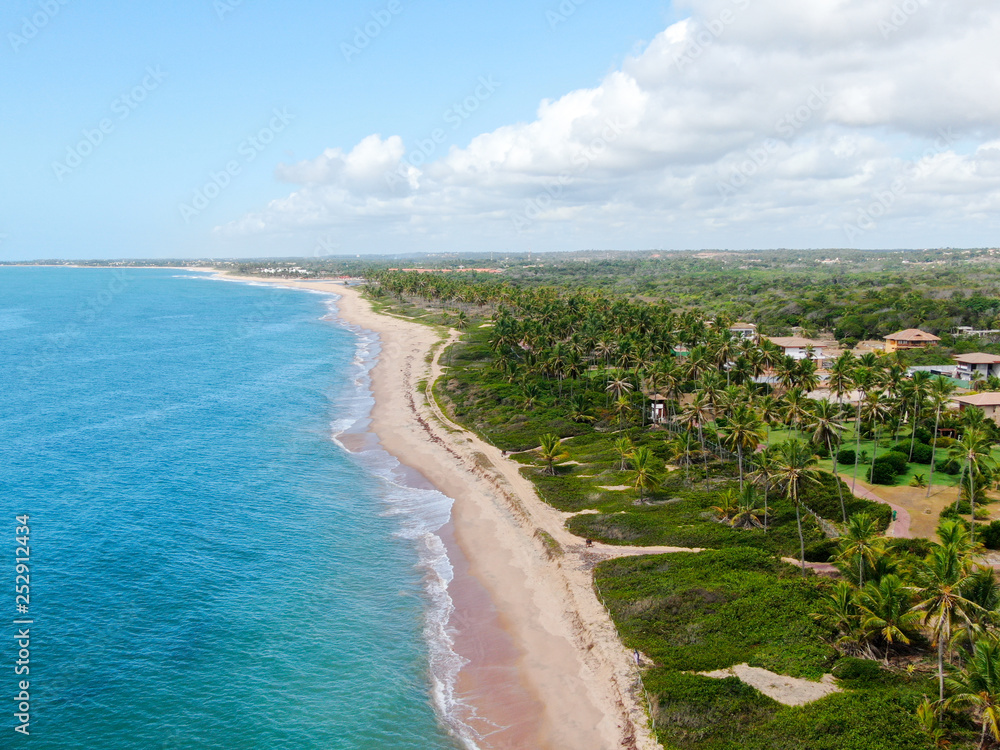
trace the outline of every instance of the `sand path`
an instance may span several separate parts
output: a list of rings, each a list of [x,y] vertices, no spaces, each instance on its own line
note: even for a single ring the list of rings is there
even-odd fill
[[[901,506],[890,502],[877,495],[870,487],[865,486],[853,481],[849,486],[853,494],[857,497],[888,505],[895,513],[895,517],[888,526],[885,533],[886,537],[901,538],[914,538],[911,529],[911,519],[909,511]]]

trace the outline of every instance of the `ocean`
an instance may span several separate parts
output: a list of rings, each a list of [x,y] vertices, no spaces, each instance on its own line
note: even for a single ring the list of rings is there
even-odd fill
[[[450,565],[436,532],[449,518],[450,500],[434,490],[409,486],[396,461],[376,447],[351,454],[337,437],[364,427],[371,404],[367,375],[379,347],[374,337],[339,323],[331,295],[224,281],[181,270],[0,267],[0,582],[0,622],[4,634],[0,657],[0,747],[138,749],[250,748],[431,750],[462,747],[450,689],[459,665],[448,635]],[[17,537],[29,542],[27,613],[14,609]],[[15,714],[27,707],[27,730]],[[16,518],[27,515],[27,536]],[[15,675],[18,660],[30,672]]]

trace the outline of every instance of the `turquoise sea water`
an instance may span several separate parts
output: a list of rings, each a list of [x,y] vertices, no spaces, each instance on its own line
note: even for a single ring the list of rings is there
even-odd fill
[[[438,717],[448,714],[449,681],[456,667],[446,636],[448,564],[434,531],[448,518],[448,500],[435,492],[401,487],[391,459],[379,451],[350,455],[333,438],[367,413],[366,370],[378,345],[332,320],[329,296],[220,281],[171,270],[0,268],[0,583],[0,699],[0,748],[152,748],[439,749],[459,747]],[[30,514],[30,738],[14,733],[16,704],[14,579],[15,521],[17,514]]]

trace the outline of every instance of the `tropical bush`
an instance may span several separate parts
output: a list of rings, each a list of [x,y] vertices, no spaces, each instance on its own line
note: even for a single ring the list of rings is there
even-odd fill
[[[853,448],[844,448],[837,452],[837,460],[839,464],[848,465],[854,465],[856,454]]]
[[[908,459],[907,454],[893,450],[877,457],[874,462],[875,464],[882,463],[888,464],[892,466],[896,474],[900,474],[905,473],[907,469]]]
[[[989,524],[979,528],[980,539],[985,547],[992,550],[1000,549],[1000,520],[994,520]]]
[[[868,469],[867,476],[869,483],[873,484],[890,485],[894,484],[898,474],[893,465],[887,462],[879,462],[877,459],[872,466]]]
[[[929,445],[922,443],[918,443],[913,446],[912,458],[913,462],[921,464],[928,465],[931,463],[933,449]]]

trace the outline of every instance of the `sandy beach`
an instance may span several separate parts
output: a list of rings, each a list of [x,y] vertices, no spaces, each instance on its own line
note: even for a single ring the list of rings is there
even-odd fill
[[[442,350],[443,336],[428,326],[374,313],[357,289],[336,282],[265,280],[226,276],[230,279],[332,292],[341,295],[338,305],[343,320],[379,334],[382,349],[371,378],[375,400],[371,428],[385,449],[454,500],[452,523],[445,537],[452,548],[456,577],[450,590],[455,604],[456,651],[468,661],[458,678],[458,692],[471,708],[467,719],[482,735],[481,748],[569,750],[651,749],[660,747],[649,732],[644,695],[633,655],[622,646],[608,614],[593,591],[591,569],[600,560],[623,555],[673,551],[669,548],[589,548],[563,528],[567,516],[540,501],[532,485],[500,451],[449,421],[423,394],[420,383],[433,381],[443,370],[435,355]],[[542,529],[561,544],[562,554],[551,554],[537,537]]]

